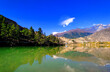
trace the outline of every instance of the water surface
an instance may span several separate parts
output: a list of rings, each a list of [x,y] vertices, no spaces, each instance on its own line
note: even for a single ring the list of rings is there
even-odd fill
[[[82,50],[80,50],[80,47],[77,47],[75,50],[73,47],[69,48],[59,47],[1,47],[0,50],[0,72],[110,72],[110,55],[109,57],[110,49],[108,48],[102,48],[98,49],[94,48],[89,49],[85,48]]]

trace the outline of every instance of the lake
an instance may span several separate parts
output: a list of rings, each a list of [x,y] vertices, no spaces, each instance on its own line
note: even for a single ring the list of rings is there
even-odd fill
[[[0,72],[110,72],[110,48],[91,48],[73,47],[0,47]]]

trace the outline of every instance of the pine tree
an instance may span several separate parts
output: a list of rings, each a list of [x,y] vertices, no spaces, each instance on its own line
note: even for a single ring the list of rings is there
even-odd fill
[[[0,16],[0,35],[3,37],[7,36],[6,35],[6,28],[5,19],[1,14]]]
[[[9,33],[11,32],[9,32],[11,28],[11,24],[7,24],[6,33],[6,37],[9,37]]]
[[[15,38],[16,32],[15,34],[15,29],[16,29],[14,24],[12,24],[11,29],[9,31],[9,35],[11,38]]]
[[[1,14],[0,17],[0,36],[1,34],[1,25],[3,20],[3,16]]]
[[[39,39],[43,38],[42,37],[42,35],[43,33],[41,28],[39,28],[38,31]]]
[[[39,28],[38,31],[39,34],[41,35],[43,33],[41,28]]]
[[[16,38],[19,39],[20,35],[20,29],[18,25],[16,27],[15,33],[16,31]]]
[[[3,20],[3,16],[1,14],[0,16],[0,22],[1,24]]]
[[[31,25],[29,34],[31,39],[34,39],[35,33],[33,28],[32,27]]]
[[[1,34],[2,38],[6,37],[6,25],[7,24],[3,23],[1,25]]]

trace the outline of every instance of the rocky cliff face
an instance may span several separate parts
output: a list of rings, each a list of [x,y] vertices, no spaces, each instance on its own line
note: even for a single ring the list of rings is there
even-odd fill
[[[89,42],[110,42],[110,28],[106,28],[108,29],[105,29],[98,31],[91,35],[84,37],[82,37],[74,39],[73,40],[78,43]]]
[[[87,41],[91,41],[95,42],[93,41],[97,42],[95,41],[100,42],[110,42],[110,28],[106,28],[108,29],[104,29],[100,31],[98,31],[95,33],[89,36],[85,37],[87,40]]]

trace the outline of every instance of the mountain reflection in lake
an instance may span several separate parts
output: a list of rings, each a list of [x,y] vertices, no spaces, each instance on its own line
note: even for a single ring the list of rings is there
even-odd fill
[[[110,72],[110,49],[108,48],[91,48],[73,47],[10,47],[12,48],[6,47],[1,47],[0,50],[0,72]]]

